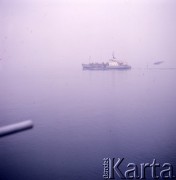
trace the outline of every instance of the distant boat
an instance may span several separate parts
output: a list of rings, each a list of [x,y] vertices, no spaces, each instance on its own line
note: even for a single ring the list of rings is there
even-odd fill
[[[111,60],[110,58],[109,61],[105,63],[104,62],[102,63],[96,63],[82,64],[83,70],[126,70],[131,69],[131,66],[126,63],[123,62],[118,60],[114,57],[114,54]]]
[[[155,65],[159,65],[163,63],[165,61],[159,61],[152,63]]]

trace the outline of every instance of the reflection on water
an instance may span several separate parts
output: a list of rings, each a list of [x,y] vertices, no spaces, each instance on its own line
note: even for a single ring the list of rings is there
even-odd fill
[[[6,81],[1,88],[0,95],[1,99],[0,104],[0,113],[1,125],[11,123],[30,118],[34,121],[36,127],[32,130],[6,137],[0,139],[0,156],[1,160],[0,167],[0,175],[1,179],[11,180],[52,179],[70,179],[74,180],[81,179],[102,179],[103,172],[102,159],[105,157],[124,157],[127,162],[137,162],[135,163],[147,162],[151,163],[155,157],[159,163],[169,162],[175,165],[176,159],[176,155],[175,151],[176,145],[175,130],[176,124],[175,120],[176,116],[175,105],[176,107],[176,86],[174,85],[176,74],[176,70],[142,69],[133,69],[129,71],[82,71],[80,67],[70,70],[69,72],[62,69],[55,70],[51,72],[43,71],[38,72],[37,70],[32,73],[22,72],[23,76],[16,75],[15,73],[10,76],[3,72],[1,80],[5,77]]]

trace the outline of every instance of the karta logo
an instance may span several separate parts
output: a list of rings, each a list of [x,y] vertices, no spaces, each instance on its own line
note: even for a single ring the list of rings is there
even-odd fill
[[[104,169],[103,176],[104,179],[145,179],[175,179],[174,170],[173,166],[169,163],[165,163],[162,165],[156,162],[156,159],[153,159],[152,163],[142,163],[138,165],[134,163],[129,163],[124,165],[124,158],[117,158],[117,160],[114,159],[116,158],[104,158],[103,161],[103,165]],[[148,172],[152,172],[150,174],[150,177],[146,177],[146,169],[148,169]],[[126,168],[126,169],[123,173],[122,170],[122,166]],[[158,171],[158,175],[157,173]]]

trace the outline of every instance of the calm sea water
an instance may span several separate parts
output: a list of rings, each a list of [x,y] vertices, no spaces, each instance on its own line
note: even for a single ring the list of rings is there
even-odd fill
[[[0,80],[2,83],[0,94],[0,125],[4,125],[17,122],[28,119],[32,119],[35,125],[33,129],[6,137],[0,139],[0,179],[5,180],[84,180],[98,180],[102,179],[103,172],[102,159],[105,157],[125,158],[124,164],[130,162],[139,163],[152,162],[154,158],[162,164],[168,162],[176,166],[176,138],[175,134],[176,122],[176,88],[175,84],[176,70],[168,69],[134,69],[127,71],[83,71],[79,65],[75,68],[68,67],[69,69],[61,68],[50,71],[37,69],[32,72],[23,70],[20,72],[13,71],[10,76],[8,71],[3,71]]]

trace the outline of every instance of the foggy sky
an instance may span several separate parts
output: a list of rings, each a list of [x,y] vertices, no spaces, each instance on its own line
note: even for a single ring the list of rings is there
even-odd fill
[[[87,0],[83,1],[79,0],[71,1],[72,0],[46,1],[39,0],[35,1],[27,0],[22,1],[18,0],[10,1],[0,0],[0,60],[1,69],[11,69],[20,68],[22,69],[30,67],[34,69],[51,68],[70,66],[81,68],[81,63],[89,62],[89,56],[91,56],[91,61],[95,61],[99,62],[108,60],[114,51],[116,57],[127,62],[133,67],[146,67],[147,64],[151,65],[156,61],[164,61],[161,67],[176,67],[176,53],[175,49],[176,39],[176,23],[175,19],[176,15],[176,1],[172,0],[93,0]]]

